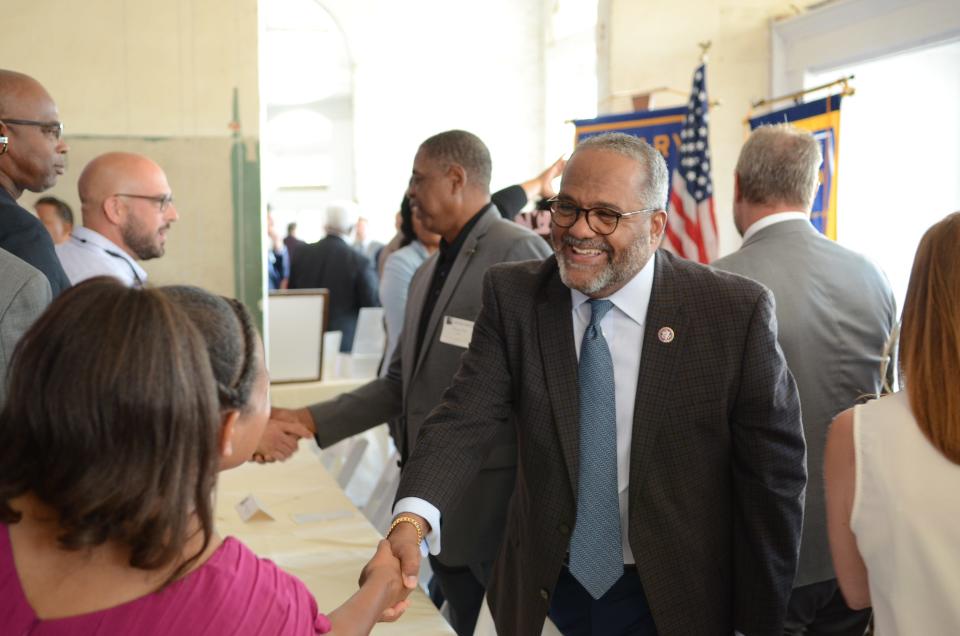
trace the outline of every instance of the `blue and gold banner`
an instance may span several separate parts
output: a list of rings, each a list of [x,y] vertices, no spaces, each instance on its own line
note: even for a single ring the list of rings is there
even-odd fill
[[[587,138],[608,132],[619,132],[642,138],[658,150],[664,157],[671,173],[676,166],[678,160],[681,141],[680,132],[687,113],[686,105],[681,107],[604,116],[586,120],[574,120],[576,131],[576,143]]]
[[[841,94],[795,106],[750,119],[751,130],[762,125],[788,123],[812,133],[820,143],[823,160],[821,168],[820,185],[814,200],[811,216],[811,222],[818,230],[830,239],[837,240],[837,214],[836,210],[837,184],[837,166],[839,138]]]

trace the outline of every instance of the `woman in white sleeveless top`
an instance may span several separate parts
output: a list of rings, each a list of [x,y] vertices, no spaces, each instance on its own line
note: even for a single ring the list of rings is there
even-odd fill
[[[837,417],[829,433],[825,453],[825,472],[829,537],[839,585],[851,608],[874,607],[877,636],[916,635],[932,636],[960,634],[960,212],[948,216],[925,233],[916,255],[903,312],[900,347],[901,376],[906,390],[849,410]]]

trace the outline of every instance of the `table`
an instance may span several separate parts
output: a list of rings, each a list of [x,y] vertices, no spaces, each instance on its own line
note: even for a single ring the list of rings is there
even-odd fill
[[[297,453],[287,462],[264,465],[250,463],[220,474],[216,506],[217,529],[222,536],[230,535],[238,538],[260,556],[269,558],[304,582],[316,598],[321,611],[333,610],[356,591],[358,575],[375,550],[379,535],[347,498],[330,475],[324,470],[312,448],[313,440],[303,440]],[[421,590],[417,589],[411,595],[411,605],[399,622],[378,624],[372,633],[379,636],[406,634],[431,635],[450,635],[454,633]],[[244,523],[235,509],[236,504],[251,493],[275,519],[253,519]],[[294,515],[307,515],[308,519],[295,520]]]
[[[361,379],[341,379],[307,382],[287,382],[271,384],[271,405],[286,408],[298,408],[333,398],[342,393],[348,392],[365,384],[374,378]]]
[[[384,424],[360,434],[337,443],[325,449],[326,464],[334,472],[346,457],[355,441],[362,438],[368,443],[360,462],[346,488],[347,495],[356,506],[361,507],[366,505],[387,464],[391,461],[396,450],[390,438],[388,427]],[[349,392],[371,381],[373,377],[359,379],[350,378],[305,382],[287,382],[271,384],[271,406],[287,408],[299,408],[331,399],[342,393]]]

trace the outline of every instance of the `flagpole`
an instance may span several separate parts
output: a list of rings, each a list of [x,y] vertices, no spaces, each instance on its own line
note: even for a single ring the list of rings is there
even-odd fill
[[[855,89],[849,86],[849,81],[854,79],[854,74],[825,84],[784,95],[772,98],[762,99],[751,104],[751,109],[767,106],[784,101],[796,100],[805,95],[814,92],[832,87],[838,85],[842,85],[843,89],[840,94],[844,96],[849,96],[855,94]]]

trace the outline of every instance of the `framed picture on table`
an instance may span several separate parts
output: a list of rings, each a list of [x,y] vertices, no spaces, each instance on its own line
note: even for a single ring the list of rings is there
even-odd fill
[[[267,336],[266,340],[267,364],[272,383],[291,382],[320,381],[323,375],[324,335],[328,320],[328,305],[329,293],[327,289],[299,289],[295,290],[274,290],[269,293],[266,312]]]

